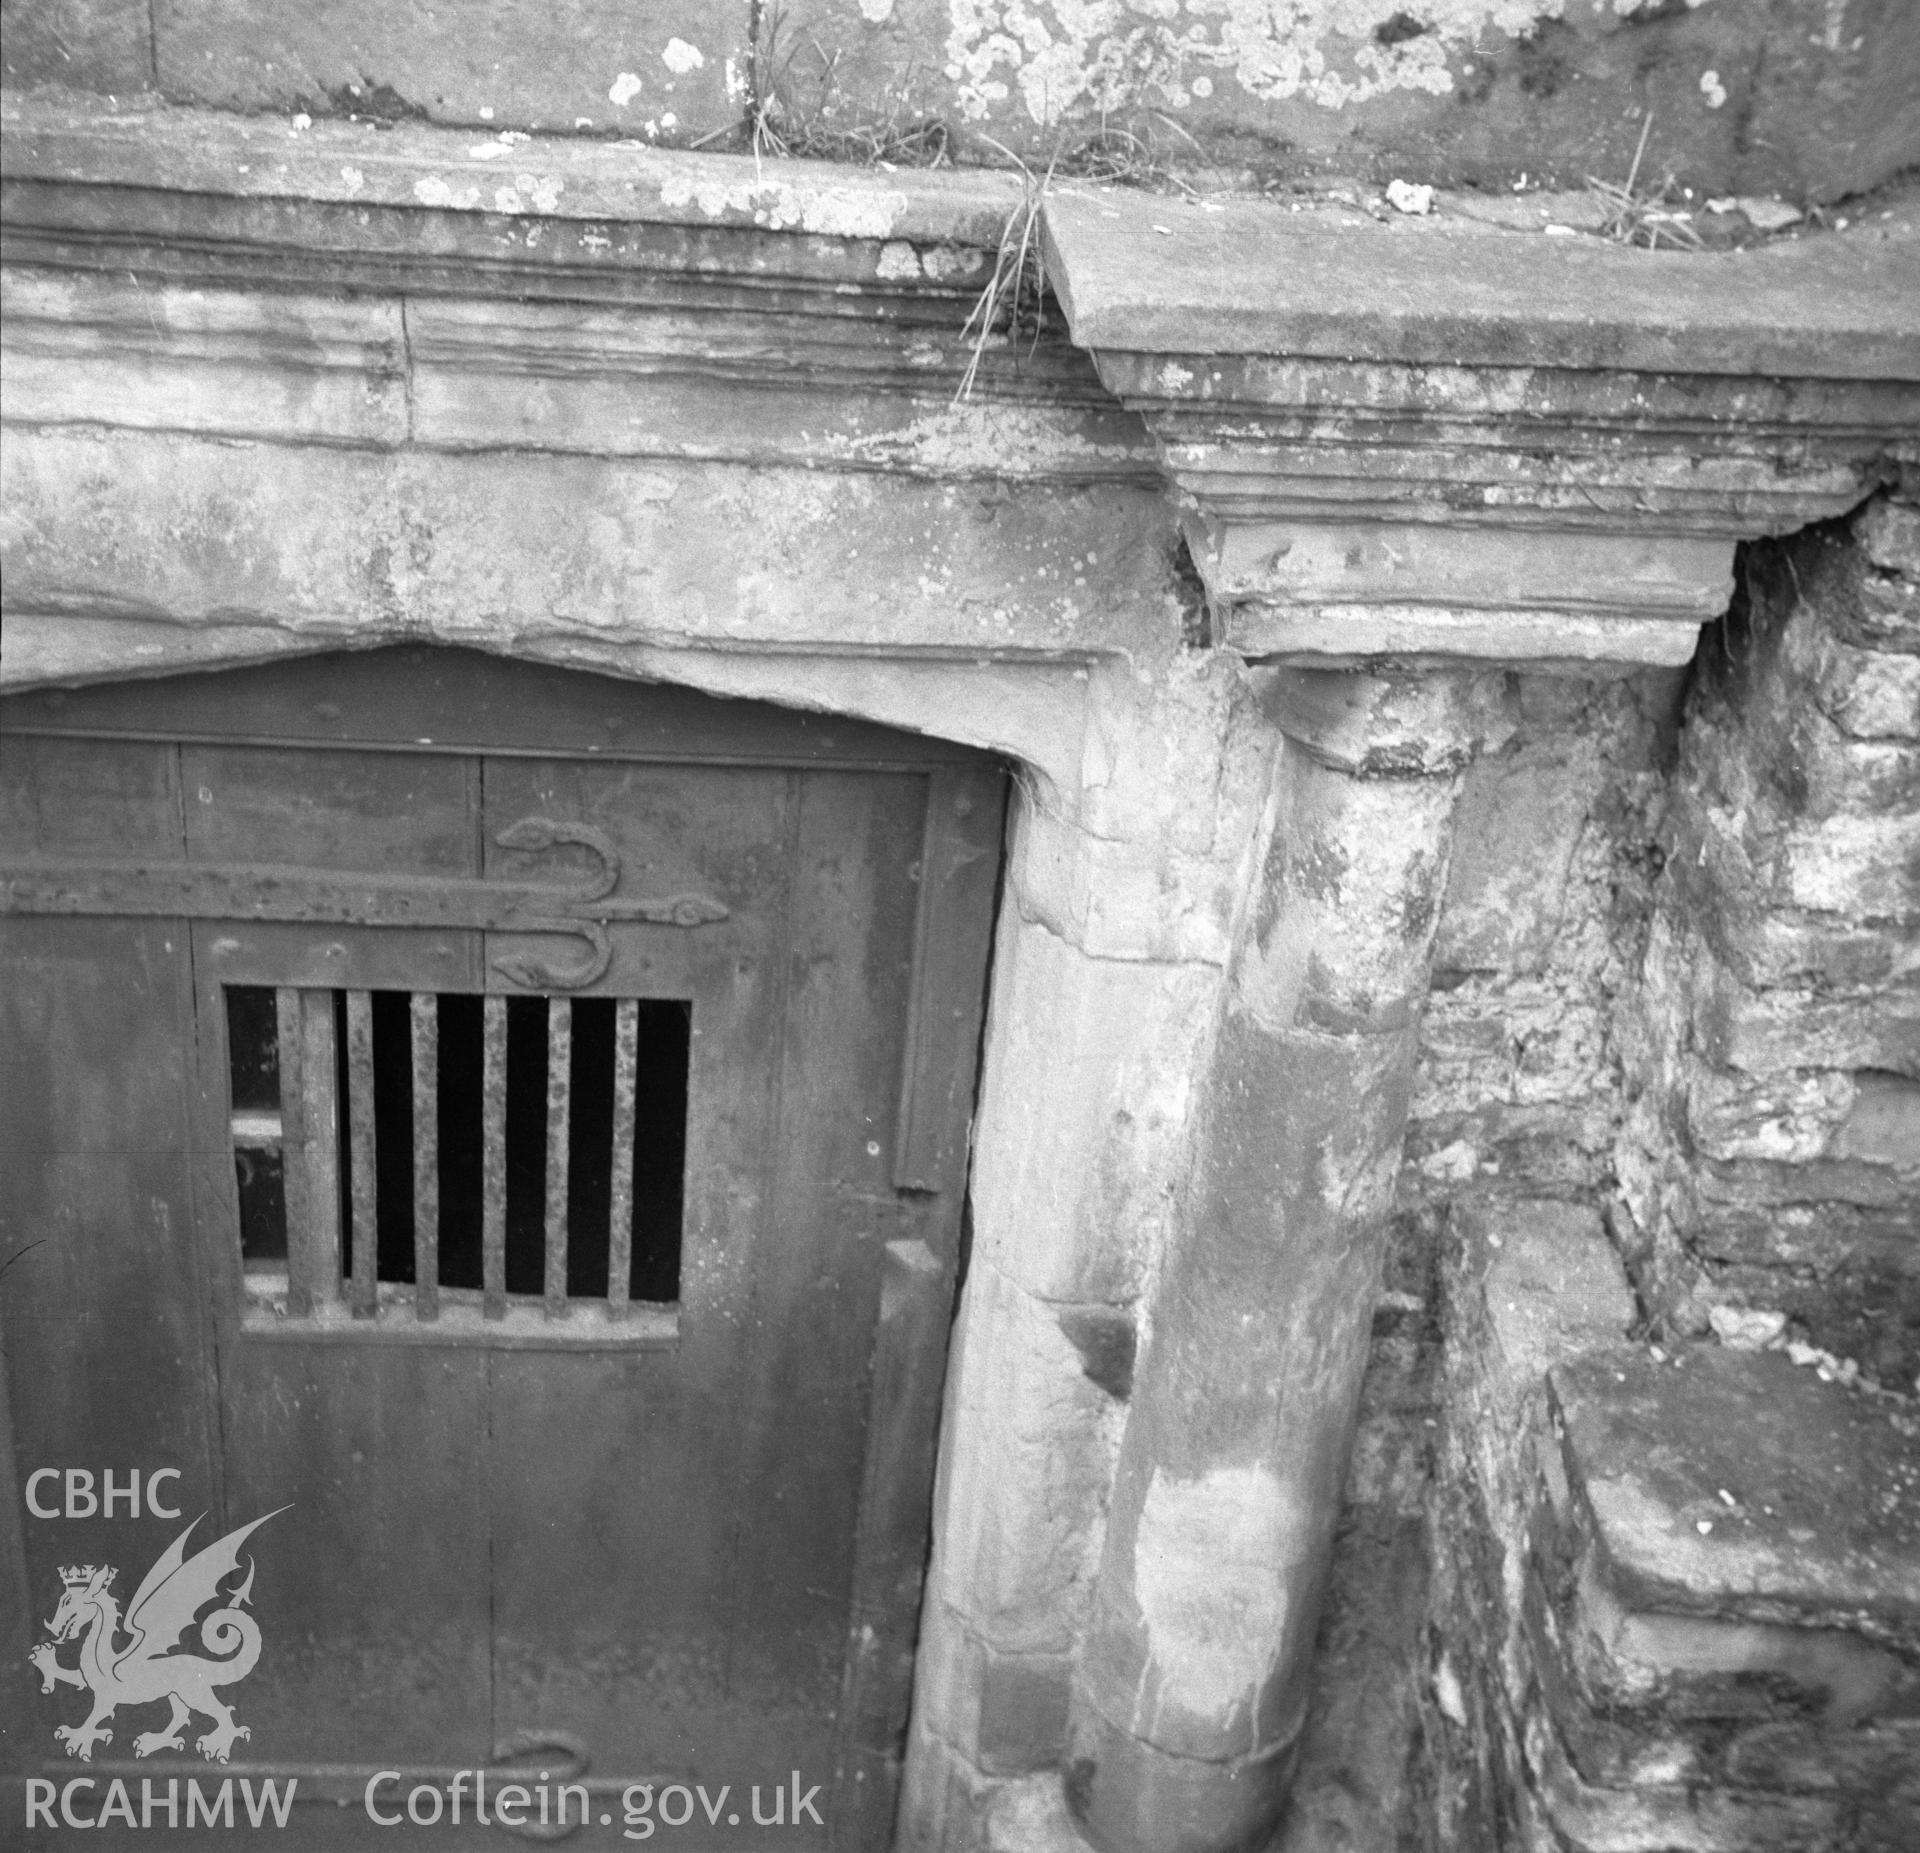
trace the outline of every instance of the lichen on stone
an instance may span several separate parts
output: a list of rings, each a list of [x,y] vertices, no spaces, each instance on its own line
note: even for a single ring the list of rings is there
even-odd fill
[[[1333,111],[1400,90],[1444,95],[1455,87],[1449,58],[1493,32],[1517,39],[1563,13],[1567,0],[949,0],[948,77],[958,85],[962,114],[983,120],[1017,90],[1028,117],[1045,127],[1078,109],[1185,108],[1212,95],[1221,76],[1263,102],[1302,100]]]

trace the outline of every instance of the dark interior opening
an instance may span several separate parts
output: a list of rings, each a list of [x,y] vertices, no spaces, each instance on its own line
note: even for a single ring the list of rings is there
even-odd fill
[[[692,1006],[684,999],[641,999],[635,1004],[638,1027],[632,1193],[630,1298],[669,1303],[678,1299]],[[478,995],[440,994],[436,999],[440,1286],[478,1290],[483,1286],[484,1170],[483,1127],[484,1010]],[[616,999],[573,999],[567,1163],[567,1290],[569,1297],[604,1298],[608,1292],[615,1119]],[[505,1286],[510,1295],[538,1296],[544,1285],[548,999],[516,996],[507,1004]],[[228,987],[227,1007],[242,1256],[248,1262],[285,1262],[288,1225],[279,1145],[244,1134],[242,1115],[280,1111],[274,991],[269,987]],[[410,997],[391,991],[371,993],[378,1280],[407,1285],[415,1280],[414,1130]],[[347,1062],[346,995],[335,992],[342,1214],[353,1192],[349,1124],[354,1083]],[[343,1269],[351,1278],[351,1242],[342,1231]]]
[[[274,991],[265,987],[229,987],[226,997],[232,1111],[237,1115],[277,1116],[280,1110],[280,1084]],[[236,1137],[234,1151],[243,1260],[283,1265],[288,1257],[283,1158],[277,1143]]]

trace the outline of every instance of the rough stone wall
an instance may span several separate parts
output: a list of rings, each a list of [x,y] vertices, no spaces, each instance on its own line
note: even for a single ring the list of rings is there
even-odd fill
[[[1428,1511],[1431,1593],[1421,1675],[1408,1829],[1426,1848],[1897,1848],[1920,1819],[1920,1430],[1910,1396],[1920,1355],[1920,509],[1882,497],[1850,519],[1746,551],[1740,597],[1689,673],[1593,686],[1524,682],[1520,733],[1475,771],[1464,804],[1401,1186],[1401,1239],[1390,1301],[1433,1309],[1441,1364],[1432,1410],[1402,1424],[1401,1446],[1438,1420]]]
[[[1610,1191],[1620,1101],[1611,1022],[1634,983],[1651,911],[1651,878],[1685,671],[1650,671],[1605,682],[1520,676],[1517,733],[1504,748],[1476,763],[1463,790],[1411,1110],[1401,1197],[1408,1206],[1449,1202],[1464,1192],[1559,1198],[1598,1205]]]
[[[1657,853],[1687,671],[1648,671],[1603,682],[1518,677],[1516,734],[1473,766],[1462,794],[1400,1181],[1396,1239],[1378,1331],[1419,1340],[1426,1401],[1394,1407],[1372,1397],[1348,1498],[1352,1524],[1368,1516],[1380,1460],[1416,1461],[1431,1583],[1425,1637],[1403,1632],[1397,1648],[1415,1675],[1402,1723],[1401,1835],[1426,1852],[1523,1844],[1531,1805],[1518,1704],[1529,1683],[1520,1634],[1533,1463],[1544,1428],[1544,1373],[1556,1359],[1623,1338],[1639,1313],[1604,1228],[1622,1112],[1614,1021],[1634,987],[1652,915]]]
[[[1920,1429],[1909,1404],[1795,1368],[1786,1357],[1701,1343],[1668,1348],[1630,1339],[1638,1309],[1597,1214],[1567,1204],[1481,1201],[1456,1214],[1445,1298],[1446,1408],[1434,1510],[1433,1626],[1427,1650],[1422,1801],[1413,1819],[1424,1849],[1564,1853],[1905,1853],[1920,1811]]]
[[[1620,1027],[1630,1106],[1616,1159],[1625,1203],[1619,1231],[1651,1316],[1672,1332],[1785,1337],[1825,1349],[1891,1386],[1910,1387],[1920,1371],[1920,509],[1881,499],[1853,520],[1747,550],[1740,603],[1705,646],[1688,707],[1644,972]]]
[[[1828,201],[1869,188],[1920,159],[1920,13],[1904,0],[725,0],[497,0],[485,6],[370,0],[4,0],[5,80],[265,111],[436,121],[511,132],[604,134],[684,147],[759,144],[840,159],[1026,161],[1137,178],[1194,168],[1258,183],[1320,174],[1486,186],[1624,181],[1649,120],[1644,181],[1671,175],[1697,191]]]

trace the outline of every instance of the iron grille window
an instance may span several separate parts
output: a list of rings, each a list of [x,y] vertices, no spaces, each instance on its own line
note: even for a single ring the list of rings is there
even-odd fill
[[[691,1017],[688,1000],[531,997],[228,986],[226,996],[232,1136],[249,1322],[327,1324],[336,1319],[506,1332],[566,1322],[592,1302],[618,1324],[678,1300]]]

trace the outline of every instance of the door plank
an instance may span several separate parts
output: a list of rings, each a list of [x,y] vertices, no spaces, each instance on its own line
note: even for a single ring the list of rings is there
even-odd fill
[[[229,1523],[292,1506],[258,1534],[255,1610],[267,1645],[243,1690],[242,1715],[254,1730],[248,1753],[265,1761],[484,1762],[491,1749],[484,1351],[456,1347],[380,1346],[342,1348],[254,1342],[241,1334],[222,1359]]]
[[[615,927],[611,969],[595,989],[692,998],[678,1342],[667,1354],[493,1355],[491,1365],[496,1731],[567,1731],[589,1746],[596,1772],[728,1783],[789,1773],[763,1767],[768,1743],[788,1740],[791,1721],[743,1711],[727,1694],[725,1648],[730,1542],[743,1522],[735,1379],[774,1130],[771,1115],[780,968],[762,949],[777,940],[787,911],[793,783],[785,774],[701,774],[702,788],[655,768],[488,762],[489,825],[534,808],[603,827],[635,862],[665,853],[672,832],[734,907],[728,922],[683,940],[671,965],[648,950],[655,927]],[[570,1313],[572,1322],[605,1316],[591,1305]]]
[[[769,1221],[754,1284],[738,1417],[748,1452],[744,1509],[757,1519],[742,1532],[729,1641],[729,1689],[744,1703],[807,1703],[830,1715],[838,1699],[852,1577],[872,1350],[886,1242],[899,1232],[901,1205],[891,1183],[893,1120],[906,1023],[916,909],[909,869],[921,851],[926,781],[917,777],[812,772],[804,776],[794,912],[785,956],[790,974],[781,1045],[781,1101]]]
[[[963,1189],[995,893],[998,883],[1006,788],[1004,776],[991,767],[958,766],[937,768],[929,777],[925,830],[920,857],[913,981],[897,1118],[893,1181],[902,1190],[937,1192]]]
[[[369,751],[310,754],[272,748],[188,744],[181,752],[181,777],[189,858],[202,864],[265,864],[380,874],[476,875],[474,825],[476,766],[470,758]]]
[[[183,855],[177,784],[177,749],[167,744],[117,740],[43,739],[0,731],[0,860],[9,863],[31,855],[82,858],[146,857],[161,863]]]
[[[110,1466],[123,1486],[132,1470],[177,1469],[175,1502],[188,1515],[220,1507],[220,1477],[209,1425],[212,1357],[194,1226],[192,1173],[183,1110],[192,1037],[183,930],[169,922],[15,920],[0,922],[8,982],[0,991],[0,1177],[6,1185],[0,1256],[13,1258],[0,1294],[17,1464],[80,1469],[99,1479]],[[112,1563],[134,1584],[184,1523],[153,1517],[144,1504],[137,1519],[122,1505],[83,1518],[24,1519],[28,1591],[37,1611],[52,1613],[62,1562]],[[53,1724],[78,1722],[65,1690],[37,1707],[36,1739],[51,1753]]]
[[[882,1850],[890,1845],[903,1756],[930,1528],[938,1420],[957,1282],[961,1215],[1006,791],[1005,776],[989,766],[936,769],[929,783],[914,961],[913,998],[903,1071],[893,1178],[906,1195],[901,1238],[890,1241],[874,1350],[865,1465],[835,1763],[835,1845]]]

